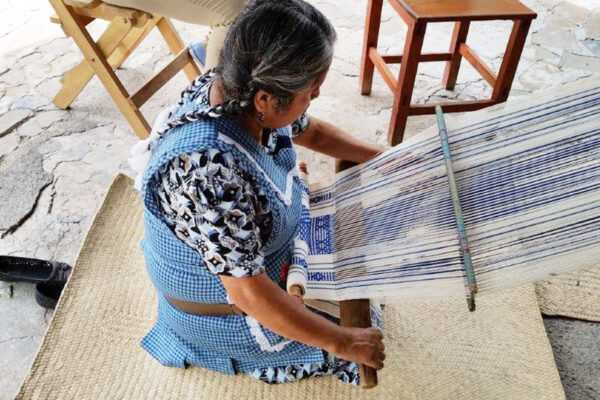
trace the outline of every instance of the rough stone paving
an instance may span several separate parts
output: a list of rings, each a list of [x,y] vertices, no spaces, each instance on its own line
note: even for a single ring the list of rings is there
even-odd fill
[[[126,161],[130,148],[138,140],[96,77],[91,81],[68,110],[58,110],[50,101],[60,87],[60,76],[79,62],[81,57],[75,43],[48,19],[53,12],[49,3],[0,0],[0,238],[0,254],[55,259],[73,264],[86,233],[115,174],[120,171],[132,176]],[[595,0],[524,0],[539,16],[533,22],[512,89],[511,97],[526,95],[600,72],[600,4]],[[334,0],[312,2],[331,19],[339,35],[335,59],[321,93],[310,109],[311,114],[324,118],[357,136],[384,144],[391,110],[392,95],[376,73],[371,97],[362,97],[358,90],[359,58],[362,43],[366,1],[345,0],[343,8]],[[0,400],[12,399],[33,358],[52,314],[35,305],[32,285],[0,283]],[[548,318],[546,324],[568,399],[600,398],[599,324]],[[455,92],[440,89],[443,63],[421,63],[413,97],[417,103],[447,99],[475,99],[491,95],[491,89],[467,63],[463,62]],[[138,88],[170,60],[166,45],[155,29],[117,73],[131,92]],[[505,21],[472,23],[468,43],[497,71],[510,31],[510,23]],[[383,14],[379,47],[383,53],[402,53],[406,27],[386,3]],[[180,74],[141,108],[150,122],[164,106],[172,104],[188,81]],[[423,51],[446,51],[450,39],[452,23],[429,24]],[[301,157],[307,161],[311,175],[326,179],[333,175],[333,161],[301,150]],[[208,31],[205,27],[174,22],[185,41],[202,40]],[[433,115],[409,118],[406,135],[410,136],[435,123]],[[94,38],[99,36],[106,24],[98,20],[89,26]]]

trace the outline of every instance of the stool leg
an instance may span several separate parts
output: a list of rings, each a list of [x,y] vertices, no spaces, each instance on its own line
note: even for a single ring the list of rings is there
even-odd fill
[[[75,67],[64,74],[62,79],[63,84],[60,90],[54,97],[53,102],[56,106],[62,109],[68,108],[73,101],[94,75],[94,70],[88,61],[85,59]],[[104,56],[110,55],[132,28],[130,21],[116,16],[110,23],[108,27],[96,43],[98,47]]]
[[[503,60],[496,81],[492,95],[493,102],[503,102],[507,100],[517,68],[531,22],[531,20],[515,20],[514,24]]]
[[[81,22],[78,21],[75,12],[61,0],[50,0],[50,2],[62,22],[64,27],[75,42],[83,54],[88,60],[94,71],[114,101],[137,135],[142,139],[147,137],[151,130],[149,125],[137,107],[134,106],[128,102],[129,95],[107,61],[105,56],[93,40]]]
[[[398,81],[394,95],[394,102],[388,134],[388,143],[393,146],[402,142],[410,107],[415,78],[417,73],[418,65],[422,47],[426,29],[426,22],[415,22],[414,24],[409,25]]]
[[[369,48],[373,47],[377,47],[378,36],[380,24],[383,0],[369,0],[367,10],[362,51],[360,75],[361,91],[361,95],[369,95],[371,91],[374,69],[374,65],[369,56]]]
[[[159,30],[172,53],[175,57],[180,51],[186,47],[185,43],[183,41],[168,18],[162,16],[157,24]],[[191,82],[202,73],[193,60],[191,60],[183,69],[189,80]]]
[[[53,103],[57,106],[64,109],[68,107],[75,99],[79,93],[91,79],[94,76],[95,72],[86,60],[85,60],[64,75],[63,76],[63,86],[59,92],[54,98]],[[120,42],[114,41],[111,45],[113,49],[107,60],[109,64],[113,69],[117,69],[124,63],[127,58],[152,29],[156,24],[157,18],[149,18],[143,27],[133,27],[124,37]],[[103,35],[97,43],[106,56],[106,52],[101,42]],[[122,17],[116,17],[116,20],[122,21]]]
[[[134,50],[156,25],[157,19],[153,17],[148,19],[144,26],[140,27],[134,27],[130,33],[125,37],[108,59],[109,64],[116,69],[120,67]]]
[[[470,21],[459,21],[455,23],[452,39],[449,50],[452,54],[451,60],[446,62],[446,65],[443,78],[442,83],[446,90],[453,90],[455,86],[458,73],[462,57],[459,52],[459,48],[462,43],[465,43],[467,37]]]

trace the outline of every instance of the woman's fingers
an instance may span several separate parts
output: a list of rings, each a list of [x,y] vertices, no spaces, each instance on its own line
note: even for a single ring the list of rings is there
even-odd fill
[[[368,365],[367,366],[374,368],[378,370],[382,369],[384,367],[384,363],[382,362],[384,361],[372,359],[374,360],[370,360],[364,364]]]
[[[308,174],[306,163],[303,161],[299,161],[298,165],[300,170],[306,174]]]
[[[368,365],[378,370],[383,368],[384,366],[385,353],[384,352],[385,347],[382,341],[383,337],[383,333],[381,330],[374,328],[369,328],[371,336],[372,334],[373,351],[370,362]]]
[[[381,369],[384,365],[385,355],[384,351],[385,347],[382,342],[383,334],[379,329],[373,328],[347,328],[352,332],[348,340],[343,344],[345,345],[338,355],[342,358],[360,363],[376,369]]]

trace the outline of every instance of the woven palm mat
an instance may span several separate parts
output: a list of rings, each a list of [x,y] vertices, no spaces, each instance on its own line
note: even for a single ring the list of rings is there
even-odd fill
[[[600,321],[600,265],[599,267],[576,270],[571,272],[560,274],[549,280],[536,283],[535,288],[542,314],[550,315],[563,316],[582,319],[590,321]]]
[[[379,386],[369,390],[348,386],[332,377],[313,378],[299,382],[270,386],[244,375],[230,376],[194,367],[186,370],[162,366],[140,348],[140,339],[152,326],[156,313],[156,294],[145,273],[142,254],[138,244],[143,234],[142,208],[138,193],[133,188],[131,179],[120,174],[112,185],[80,251],[79,258],[38,353],[16,399],[287,399],[478,399],[563,399],[564,395],[532,286],[527,286],[480,298],[478,311],[469,314],[463,298],[395,302],[387,304],[384,316],[387,359],[385,368],[379,372]]]

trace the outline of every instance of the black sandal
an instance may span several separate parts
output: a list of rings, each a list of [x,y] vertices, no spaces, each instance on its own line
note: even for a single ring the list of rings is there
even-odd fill
[[[71,271],[71,266],[65,263],[31,258],[8,256],[0,256],[0,280],[12,282],[23,282],[57,284],[65,284]]]
[[[55,309],[57,303],[64,287],[64,283],[60,284],[38,283],[35,288],[35,299],[38,305],[48,309]]]

